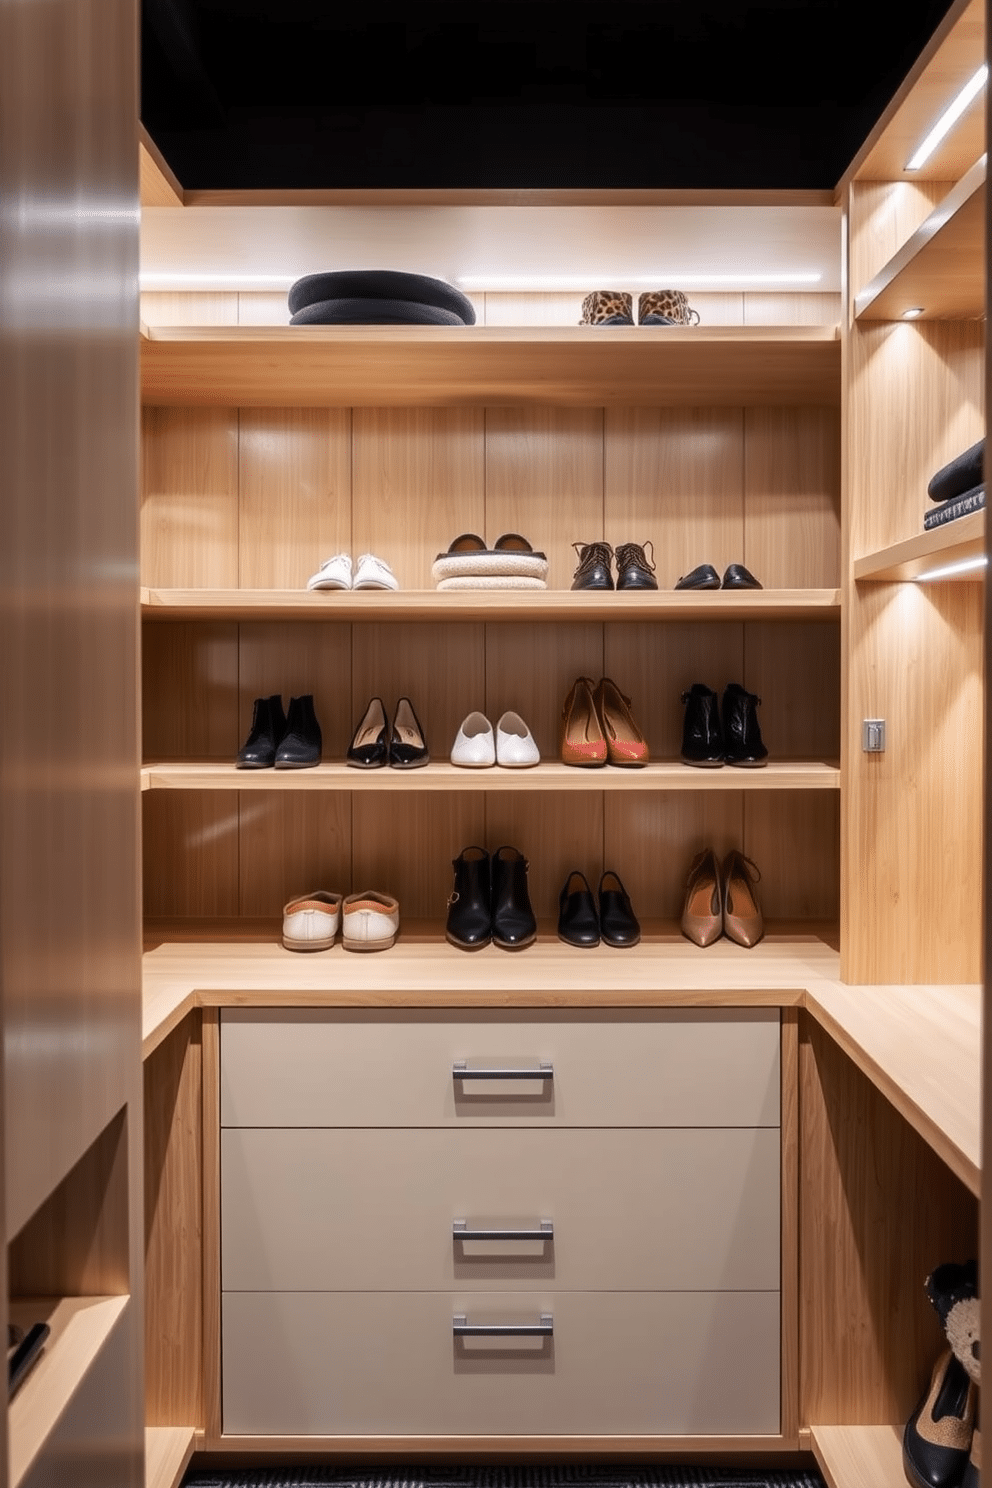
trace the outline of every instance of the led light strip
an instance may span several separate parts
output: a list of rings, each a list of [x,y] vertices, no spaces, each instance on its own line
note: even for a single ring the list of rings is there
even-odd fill
[[[985,84],[988,77],[988,66],[984,63],[969,80],[935,123],[905,167],[906,172],[920,169],[941,142],[950,131]]]
[[[988,561],[987,556],[983,555],[927,571],[915,577],[915,582],[920,583],[950,577],[985,568]]]
[[[820,283],[823,277],[820,272],[744,273],[704,273],[677,269],[663,269],[649,275],[628,276],[614,269],[588,272],[582,276],[540,275],[461,275],[455,282],[464,292],[539,292],[588,291],[599,285],[607,285],[613,288],[662,288],[675,285],[683,289],[730,289],[756,287],[776,288],[809,287]]]

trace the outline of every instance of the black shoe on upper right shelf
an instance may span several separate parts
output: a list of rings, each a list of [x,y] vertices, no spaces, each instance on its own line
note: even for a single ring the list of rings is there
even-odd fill
[[[717,694],[701,683],[694,683],[690,689],[682,694],[682,701],[686,706],[680,759],[686,764],[710,768],[724,765],[725,751]]]
[[[658,586],[653,559],[653,545],[650,541],[643,546],[632,542],[620,544],[615,548],[615,558],[617,571],[616,590],[657,590]],[[646,557],[645,547],[651,547],[651,558]]]
[[[759,590],[764,587],[743,564],[730,564],[725,571],[722,582],[722,589],[754,589]]]
[[[574,572],[571,590],[613,590],[614,584],[611,568],[613,557],[613,548],[603,540],[587,544],[572,543],[580,561]]]
[[[722,724],[725,749],[724,760],[729,765],[752,768],[762,767],[767,763],[768,751],[762,740],[756,709],[761,700],[758,696],[750,693],[738,684],[732,683],[724,691],[722,703]]]
[[[721,587],[720,575],[712,564],[705,563],[696,567],[689,573],[681,577],[674,586],[675,590],[715,590]]]

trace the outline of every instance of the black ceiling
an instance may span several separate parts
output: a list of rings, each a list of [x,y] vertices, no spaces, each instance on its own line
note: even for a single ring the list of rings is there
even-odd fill
[[[330,0],[142,0],[142,118],[184,188],[757,188],[833,188],[947,10],[951,0],[506,0],[365,1],[347,6]]]

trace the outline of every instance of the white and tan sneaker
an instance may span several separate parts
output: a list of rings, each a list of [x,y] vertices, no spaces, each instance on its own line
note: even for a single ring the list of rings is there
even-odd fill
[[[309,578],[307,585],[308,590],[349,590],[353,587],[352,576],[352,560],[348,553],[339,553],[324,561],[317,572]]]
[[[282,941],[285,948],[296,951],[318,951],[328,949],[333,945],[340,924],[342,895],[331,892],[318,890],[289,902],[284,908]]]
[[[395,591],[399,589],[399,583],[388,563],[369,552],[359,556],[352,586],[354,590],[373,589]]]
[[[345,897],[343,904],[342,925],[342,940],[344,949],[363,952],[388,949],[395,943],[399,924],[399,907],[397,899],[377,891],[365,891]]]

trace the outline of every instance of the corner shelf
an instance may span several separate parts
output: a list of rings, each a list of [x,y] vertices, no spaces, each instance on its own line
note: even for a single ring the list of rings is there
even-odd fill
[[[812,1426],[812,1440],[815,1457],[830,1488],[905,1488],[906,1479],[902,1464],[901,1427],[883,1425],[879,1426]]]
[[[641,327],[434,327],[158,327],[141,339],[141,396],[145,404],[273,406],[500,406],[541,405],[614,407],[627,405],[708,406],[838,404],[840,396],[840,340],[838,327],[668,327],[654,331]]]
[[[246,791],[445,792],[511,792],[515,794],[552,791],[636,792],[641,791],[685,791],[840,790],[840,768],[837,762],[776,761],[757,769],[727,767],[707,769],[684,765],[679,761],[666,761],[637,768],[614,767],[584,768],[553,762],[526,769],[493,767],[474,770],[442,762],[411,770],[352,768],[342,761],[324,762],[311,768],[290,770],[242,770],[227,761],[146,763],[141,770],[142,790]]]
[[[909,581],[932,569],[984,555],[986,511],[978,511],[854,560],[853,571],[855,581]],[[960,575],[961,580],[980,581],[984,574],[980,568]]]
[[[141,588],[141,617],[150,621],[231,620],[245,622],[259,621],[408,622],[480,622],[493,623],[551,621],[632,622],[657,621],[735,621],[780,619],[838,621],[842,596],[840,589],[781,589],[701,592],[679,591],[588,591],[552,590],[523,592],[407,590],[395,591],[339,591]]]
[[[986,158],[982,155],[879,273],[854,297],[855,320],[867,321],[899,321],[908,309],[922,308],[923,314],[915,320],[981,318],[985,309],[985,270]]]
[[[145,1427],[145,1488],[176,1488],[180,1484],[193,1453],[195,1432],[192,1426],[174,1427]]]
[[[9,1488],[18,1488],[113,1329],[129,1301],[128,1295],[52,1298],[10,1299],[9,1320],[25,1327],[42,1320],[52,1328],[44,1349],[9,1406]]]

